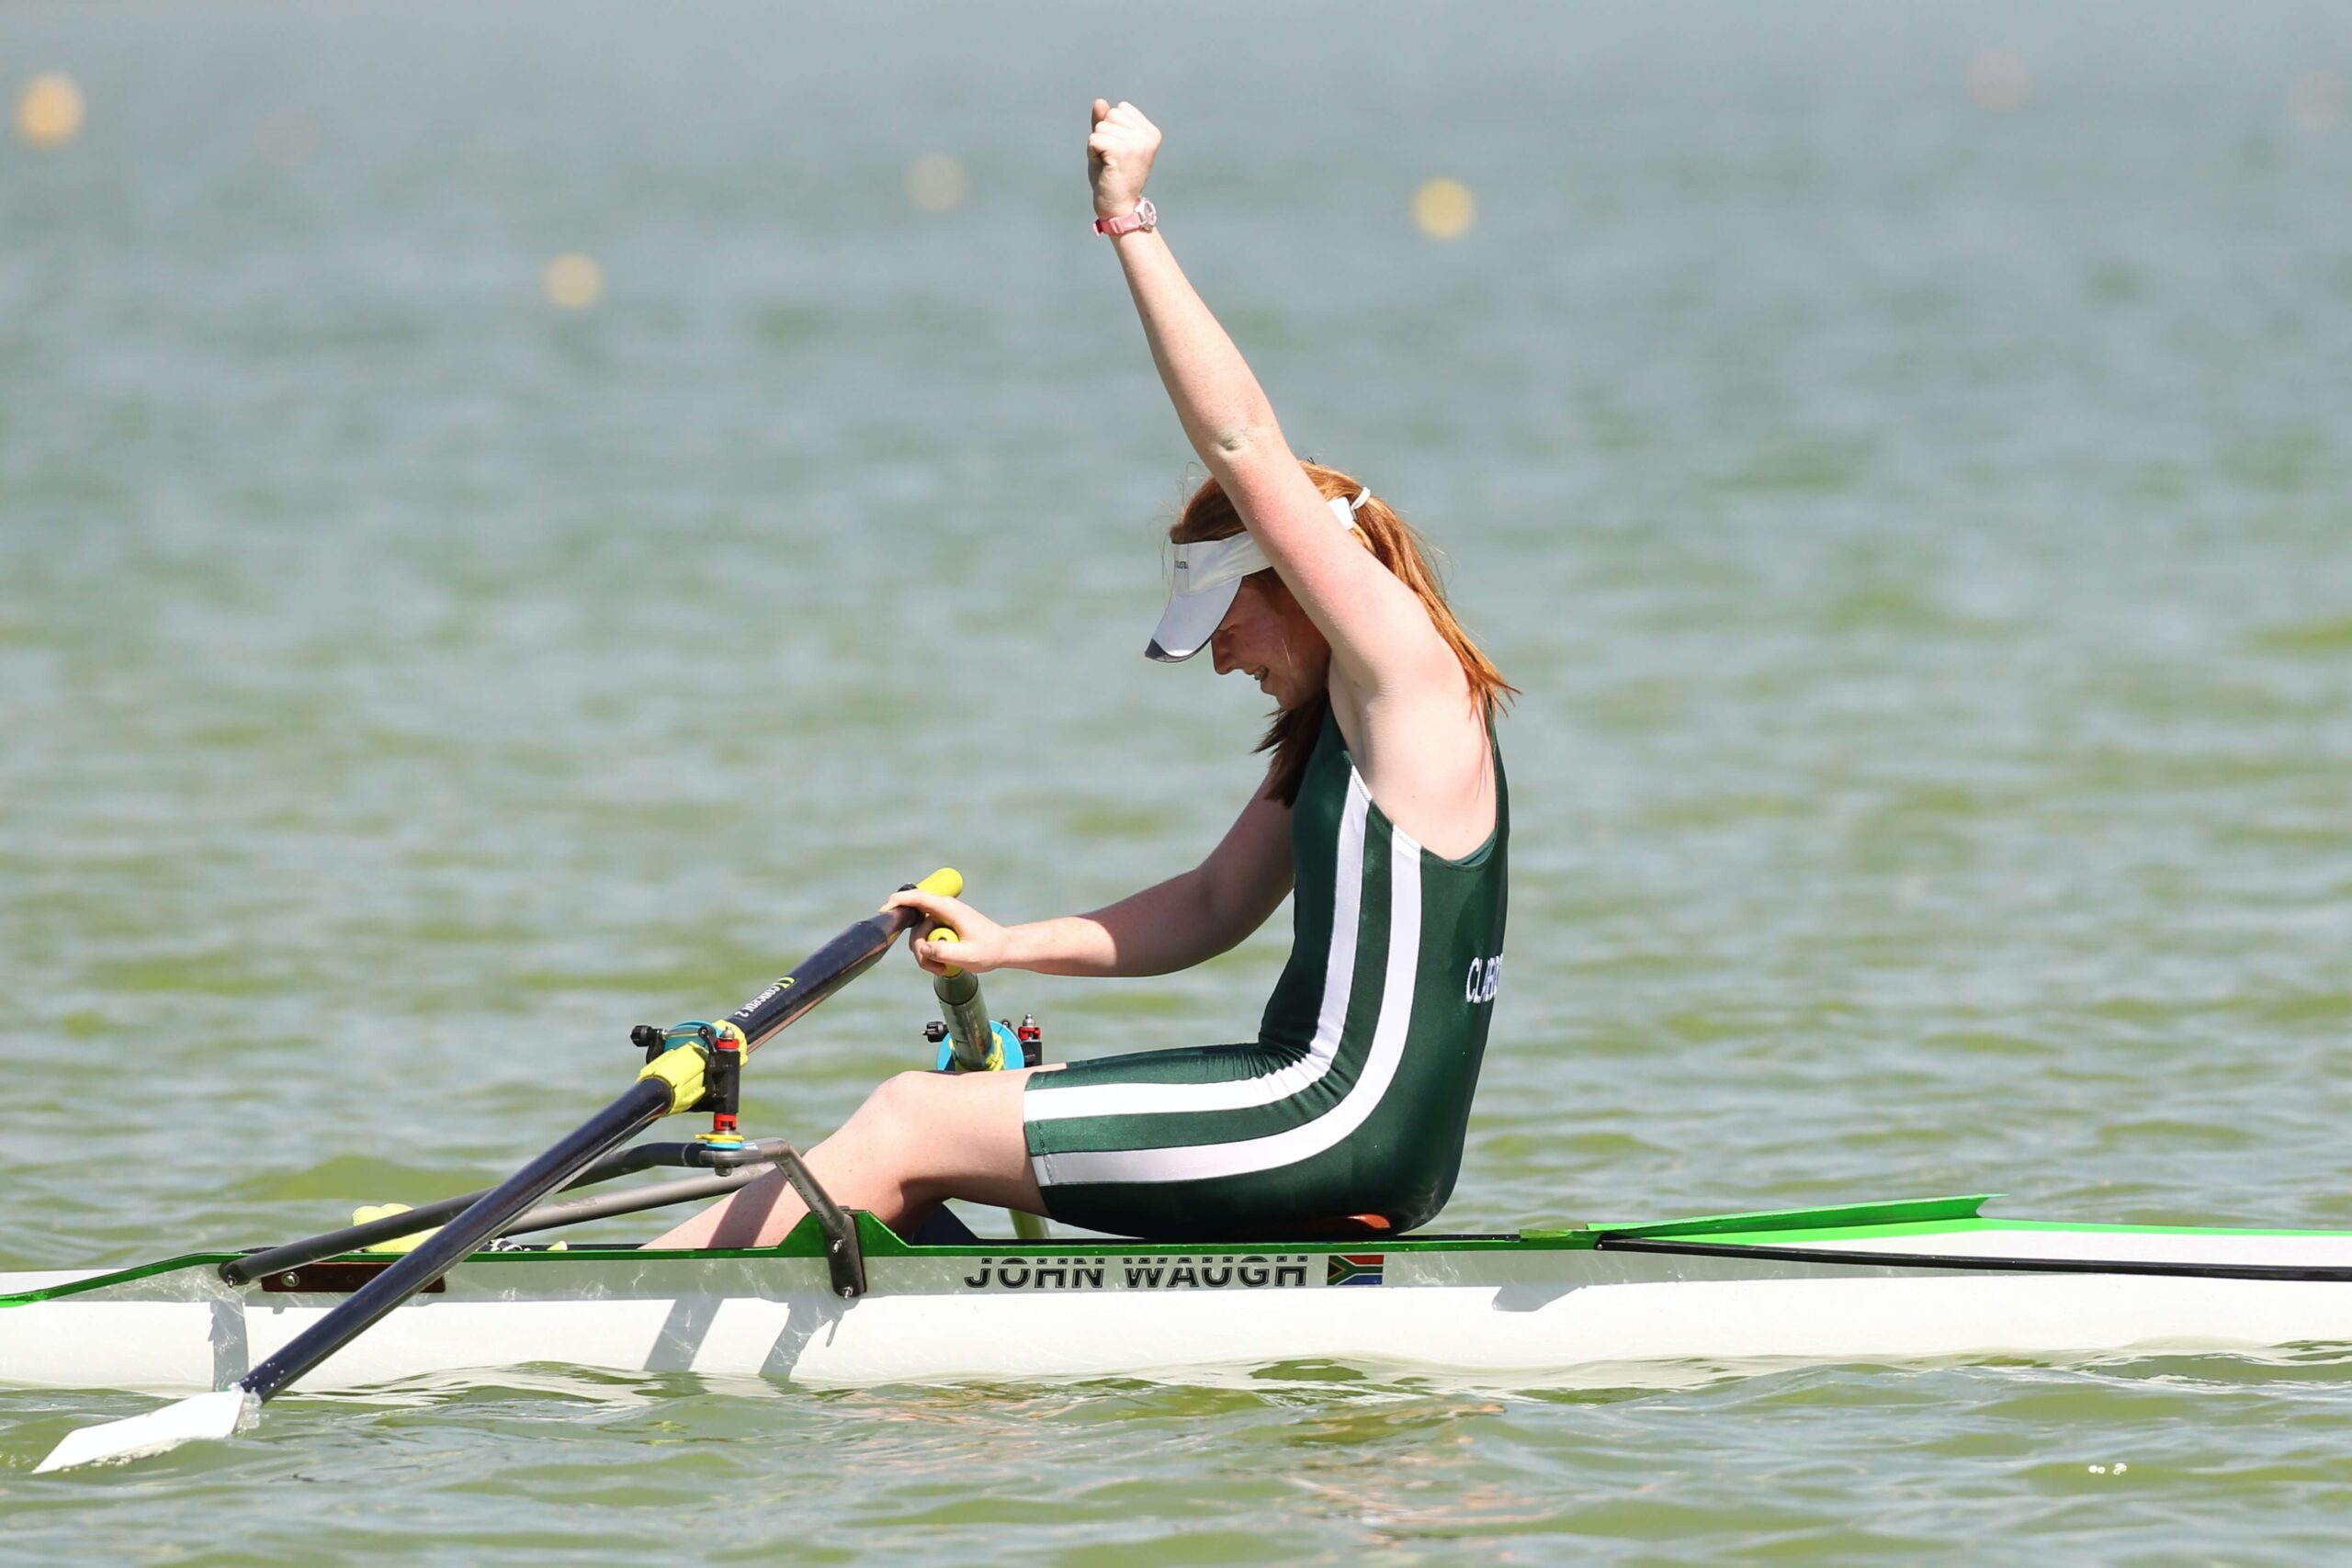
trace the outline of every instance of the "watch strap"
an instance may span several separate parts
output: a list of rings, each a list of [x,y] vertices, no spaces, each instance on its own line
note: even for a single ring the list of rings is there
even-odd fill
[[[1156,228],[1158,215],[1153,203],[1148,198],[1142,198],[1131,213],[1108,218],[1097,218],[1093,230],[1100,234],[1115,236],[1141,230],[1151,230]]]

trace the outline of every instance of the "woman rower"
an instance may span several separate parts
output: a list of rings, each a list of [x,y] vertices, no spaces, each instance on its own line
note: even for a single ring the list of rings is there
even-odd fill
[[[1032,1213],[1097,1231],[1156,1239],[1302,1238],[1409,1230],[1434,1217],[1453,1187],[1501,966],[1509,804],[1493,726],[1510,687],[1454,621],[1419,543],[1391,509],[1343,472],[1295,458],[1245,361],[1179,270],[1144,192],[1161,134],[1133,105],[1094,101],[1088,151],[1098,230],[1116,250],[1159,371],[1192,445],[1210,471],[1172,527],[1177,582],[1147,653],[1173,663],[1209,649],[1217,673],[1247,673],[1279,706],[1261,750],[1273,752],[1267,776],[1220,842],[1197,867],[1093,913],[1004,927],[960,900],[909,890],[889,900],[928,916],[910,944],[922,967],[1126,977],[1170,973],[1230,950],[1295,895],[1295,945],[1252,1043],[1145,1052],[1033,1070],[895,1076],[806,1161],[835,1200],[910,1232],[951,1197]],[[780,1176],[768,1175],[656,1241],[669,1247],[774,1246],[805,1212]],[[934,943],[919,932],[944,924],[958,940]]]

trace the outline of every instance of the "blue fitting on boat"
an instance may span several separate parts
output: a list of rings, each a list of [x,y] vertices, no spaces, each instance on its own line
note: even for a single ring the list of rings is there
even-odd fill
[[[988,1062],[980,1069],[957,1069],[952,1038],[941,1041],[935,1071],[978,1070],[1002,1070],[1020,1067],[1024,1062],[1023,1048],[1015,1032],[1006,1021],[1000,1020],[990,1021],[991,1045]]]

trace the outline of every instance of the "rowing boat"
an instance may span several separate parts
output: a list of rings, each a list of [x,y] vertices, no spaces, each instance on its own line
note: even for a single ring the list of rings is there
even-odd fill
[[[1655,1382],[1661,1368],[1743,1370],[1801,1361],[1890,1361],[1997,1357],[2080,1359],[2173,1350],[2260,1352],[2309,1344],[2352,1344],[2352,1233],[2064,1224],[1985,1217],[1981,1195],[1476,1235],[1352,1235],[1172,1244],[1050,1237],[1035,1216],[1014,1216],[1015,1237],[986,1240],[935,1217],[912,1239],[836,1202],[790,1145],[739,1130],[741,1072],[752,1052],[876,964],[917,916],[899,905],[853,924],[722,1021],[630,1031],[646,1061],[631,1088],[497,1186],[254,1252],[193,1254],[123,1269],[0,1275],[0,1385],[197,1392],[160,1410],[71,1432],[38,1471],[121,1461],[238,1431],[291,1384],[341,1391],[556,1365],[618,1374],[674,1371],[835,1386],[972,1380],[1125,1378],[1206,1382],[1306,1361],[1515,1384]],[[684,1250],[519,1243],[516,1236],[713,1197],[774,1171],[806,1204],[803,1221],[774,1248]],[[1039,1031],[989,1022],[973,976],[954,972],[936,980],[941,1070],[993,1070],[1038,1060]],[[630,1143],[667,1115],[702,1109],[713,1124],[692,1143]],[[579,1199],[560,1195],[661,1165],[706,1175]],[[944,867],[917,886],[953,897],[962,877]]]
[[[1496,1235],[1288,1243],[1172,1246],[1109,1240],[908,1242],[869,1215],[852,1216],[864,1280],[845,1296],[837,1256],[816,1215],[774,1249],[680,1252],[596,1246],[477,1252],[314,1371],[305,1386],[346,1391],[417,1378],[479,1377],[542,1363],[622,1373],[681,1371],[835,1386],[965,1380],[1136,1378],[1184,1382],[1309,1361],[1515,1385],[1614,1380],[1637,1384],[1670,1367],[1751,1370],[1802,1361],[1884,1362],[2017,1357],[2065,1359],[2190,1350],[2247,1352],[2352,1340],[2352,1233],[2064,1224],[1984,1216],[1982,1197],[1960,1197]],[[174,1392],[226,1388],[390,1265],[356,1252],[230,1284],[240,1254],[197,1254],[112,1271],[0,1276],[0,1383]]]

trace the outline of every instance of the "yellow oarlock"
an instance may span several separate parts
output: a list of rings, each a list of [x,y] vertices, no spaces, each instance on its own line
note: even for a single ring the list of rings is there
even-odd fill
[[[707,1093],[707,1050],[698,1043],[666,1049],[642,1068],[638,1077],[662,1079],[671,1087],[671,1100],[667,1115],[688,1110],[701,1103]]]
[[[692,1110],[703,1102],[707,1092],[707,1072],[710,1048],[698,1040],[666,1049],[640,1070],[639,1078],[658,1078],[669,1084],[673,1094],[668,1114]],[[750,1043],[739,1026],[729,1021],[722,1021],[708,1026],[720,1035],[733,1039],[739,1053],[748,1054]]]

